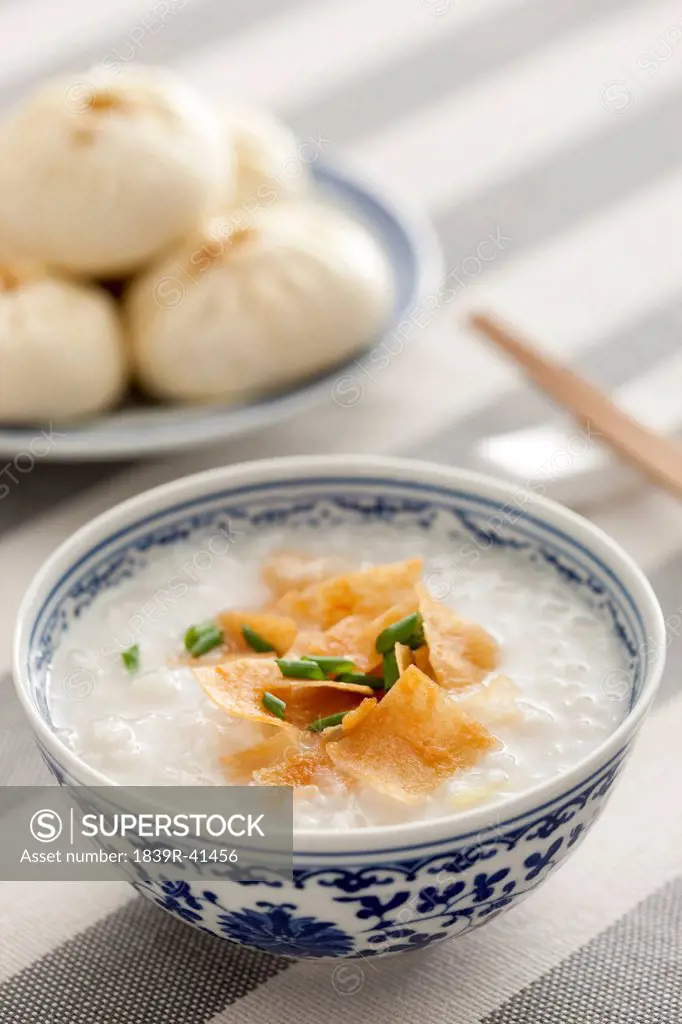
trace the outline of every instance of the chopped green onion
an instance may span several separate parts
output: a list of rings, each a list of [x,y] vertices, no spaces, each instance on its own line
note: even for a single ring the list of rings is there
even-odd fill
[[[194,658],[198,658],[223,642],[223,633],[216,627],[212,627],[214,628],[203,633],[192,647],[190,652]]]
[[[384,689],[384,682],[383,677],[359,673],[343,673],[338,676],[338,681],[342,682],[351,683],[368,686],[374,689]]]
[[[193,657],[198,658],[223,642],[223,635],[221,631],[213,622],[209,620],[195,626],[190,627],[187,631],[184,638],[185,647]]]
[[[134,644],[121,652],[121,657],[124,665],[128,672],[132,674],[139,668],[140,654],[139,644]]]
[[[421,646],[424,642],[422,617],[418,611],[404,618],[389,626],[380,633],[376,639],[375,648],[378,653],[384,654],[389,651],[398,643],[413,647]]]
[[[264,707],[279,719],[284,720],[285,718],[286,703],[282,700],[271,693],[266,691],[263,695],[262,699],[262,703]]]
[[[247,644],[255,651],[259,653],[265,653],[274,652],[275,648],[257,632],[247,625],[242,625],[241,630],[242,634]]]
[[[354,663],[351,659],[338,656],[326,656],[304,655],[301,660],[308,662],[314,662],[328,675],[335,675],[352,672],[354,668]]]
[[[409,636],[405,642],[405,645],[414,650],[424,645],[426,642],[423,625],[423,621],[421,615],[419,617],[419,622],[413,633]]]
[[[320,732],[327,728],[340,725],[348,712],[342,712],[321,718],[311,723],[307,726],[307,730],[313,732]]]
[[[184,638],[184,644],[187,650],[190,651],[192,647],[197,641],[201,634],[214,627],[214,623],[211,619],[190,627],[186,632]]]
[[[398,681],[400,674],[396,658],[395,647],[384,653],[382,657],[382,662],[384,681],[384,688],[387,692]]]
[[[321,668],[315,662],[300,660],[275,659],[283,676],[290,678],[306,679],[313,680],[325,680],[325,675]]]

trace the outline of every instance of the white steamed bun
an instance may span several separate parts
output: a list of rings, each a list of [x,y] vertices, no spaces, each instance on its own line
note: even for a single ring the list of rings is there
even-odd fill
[[[68,420],[97,412],[112,405],[120,396],[126,384],[127,362],[121,327],[113,299],[100,288],[51,277],[33,268],[4,265],[0,267],[0,422],[33,423]]]
[[[102,276],[123,274],[136,269],[192,230],[229,180],[231,160],[220,118],[189,87],[166,71],[151,69],[129,69],[105,80],[86,75],[52,80],[38,90],[0,125],[0,231],[17,250],[68,273]]]
[[[226,195],[226,207],[239,207],[252,214],[267,208],[280,197],[297,197],[309,186],[308,159],[306,146],[300,147],[297,138],[289,128],[268,111],[261,108],[235,105],[229,109],[226,117],[228,145],[232,145],[235,157],[234,174],[234,187]]]
[[[316,202],[303,201],[274,204],[251,229],[225,234],[226,221],[212,221],[201,238],[178,249],[132,284],[126,304],[136,373],[144,388],[162,398],[196,401],[219,400],[236,401],[283,386],[335,363],[366,345],[388,320],[392,299],[392,278],[384,256],[367,232],[340,212]]]

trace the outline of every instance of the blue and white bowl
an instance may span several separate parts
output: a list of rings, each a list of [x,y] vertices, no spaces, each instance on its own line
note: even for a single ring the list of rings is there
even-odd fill
[[[327,531],[343,525],[378,523],[437,533],[443,545],[509,546],[547,564],[562,582],[607,616],[630,667],[625,721],[592,753],[569,771],[505,802],[503,807],[483,807],[436,820],[346,831],[296,830],[294,880],[248,883],[138,883],[139,892],[173,914],[224,939],[283,955],[317,958],[375,956],[419,948],[482,925],[530,894],[583,838],[605,806],[656,691],[661,676],[666,645],[663,616],[648,582],[630,558],[602,532],[569,510],[503,483],[433,464],[378,457],[307,457],[254,462],[193,476],[142,494],[95,519],[59,548],[35,577],[21,607],[15,649],[17,691],[48,763],[59,781],[93,786],[111,784],[68,750],[54,733],[46,697],[49,665],[75,620],[100,593],[142,569],[157,551],[229,522],[248,534],[278,526],[315,526]]]

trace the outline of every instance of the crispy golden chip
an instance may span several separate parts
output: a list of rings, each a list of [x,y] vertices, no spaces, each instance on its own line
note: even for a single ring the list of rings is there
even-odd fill
[[[328,630],[304,630],[297,635],[292,653],[299,657],[304,654],[312,654],[332,656],[346,656],[352,660],[358,672],[366,673],[381,663],[381,655],[377,653],[375,645],[377,636],[387,627],[417,610],[417,594],[393,606],[375,618],[354,614],[342,619]]]
[[[367,711],[342,739],[327,744],[328,755],[338,769],[405,803],[416,803],[425,798],[445,779],[458,770],[469,768],[497,744],[485,728],[464,712],[452,698],[414,666],[410,666],[383,699]]]
[[[505,675],[496,675],[482,686],[470,691],[465,691],[458,698],[459,705],[470,715],[488,726],[517,720],[520,715],[520,710],[516,702],[521,693],[520,688]]]
[[[378,702],[376,698],[372,697],[366,697],[355,709],[347,713],[342,722],[342,729],[345,734],[355,728],[376,705]]]
[[[341,620],[324,633],[326,650],[331,655],[346,655],[353,661],[357,671],[364,672],[378,662],[373,657],[374,638],[372,620],[362,615],[351,615]]]
[[[273,659],[238,658],[214,667],[203,667],[193,669],[194,675],[209,698],[225,711],[234,716],[267,723],[280,727],[286,727],[287,723],[280,719],[265,708],[262,703],[263,694],[268,691],[279,697],[273,688],[282,682],[281,672]]]
[[[423,646],[413,651],[413,658],[414,664],[426,675],[433,680],[437,679],[430,661],[428,648]]]
[[[376,652],[376,639],[385,629],[412,614],[418,610],[418,600],[416,588],[399,602],[390,607],[371,621],[368,631],[364,638],[366,657],[368,667],[365,671],[370,670],[381,663],[381,655]]]
[[[395,653],[398,670],[401,676],[403,675],[406,670],[413,662],[412,652],[408,646],[397,643],[395,646]]]
[[[371,688],[356,684],[339,683],[332,681],[305,681],[283,680],[284,685],[289,682],[290,686],[281,685],[271,692],[286,701],[286,717],[288,721],[302,729],[319,719],[355,709],[364,697],[373,694]]]
[[[364,659],[363,648],[364,635],[368,631],[370,620],[360,616],[349,616],[327,631],[313,628],[301,630],[297,635],[292,647],[287,653],[287,657],[296,658],[306,655],[332,656],[347,657],[353,661],[360,671],[364,670],[359,667]]]
[[[345,577],[338,577],[311,586],[301,591],[297,590],[287,592],[276,602],[275,611],[291,617],[304,626],[316,626],[325,631],[342,619],[353,614],[355,596],[351,585]]]
[[[464,623],[463,638],[465,643],[464,654],[467,660],[482,670],[486,674],[498,667],[500,659],[499,645],[488,631],[479,624],[469,622]]]
[[[372,620],[372,629],[376,631],[374,639],[385,629],[402,619],[418,611],[418,597],[416,587],[411,590],[396,603],[392,604],[388,609],[380,614]]]
[[[337,652],[330,649],[331,645],[328,643],[326,634],[321,630],[313,627],[299,630],[292,646],[285,654],[286,660],[298,660],[304,655],[319,655],[336,654]]]
[[[289,590],[300,590],[323,580],[348,571],[350,565],[343,559],[336,556],[322,556],[287,550],[281,550],[273,553],[265,559],[262,568],[262,578],[275,598],[279,598]]]
[[[334,772],[334,767],[322,743],[318,743],[314,747],[297,749],[293,748],[286,753],[283,759],[270,766],[256,771],[253,777],[260,785],[278,785],[301,786],[313,784],[323,774],[330,775]]]
[[[373,619],[381,615],[393,606],[404,601],[412,596],[422,570],[422,559],[413,559],[399,563],[375,566],[365,570],[326,580],[303,589],[290,591],[282,596],[276,605],[276,610],[304,625],[315,625],[326,631],[348,616],[358,615]]]
[[[231,610],[219,614],[217,620],[231,649],[245,653],[251,652],[252,648],[243,636],[242,627],[246,625],[276,649],[278,656],[286,653],[294,643],[298,628],[293,619],[272,613],[249,610]]]
[[[362,698],[373,693],[371,687],[331,680],[300,680],[284,678],[273,659],[241,658],[213,667],[195,668],[194,674],[207,695],[219,706],[231,715],[271,724],[281,728],[291,725],[303,728],[315,720],[355,708]],[[266,691],[286,703],[284,721],[271,713],[263,704],[263,696]]]
[[[455,689],[472,685],[481,681],[487,673],[497,666],[499,659],[499,649],[497,643],[483,627],[460,619],[449,607],[433,599],[421,588],[419,602],[429,654],[429,659],[438,682],[445,687]]]
[[[293,727],[276,730],[273,734],[255,745],[232,754],[226,755],[220,758],[220,763],[225,769],[229,781],[233,783],[250,781],[255,771],[269,766],[283,759],[290,748],[298,749],[299,737],[299,730]]]

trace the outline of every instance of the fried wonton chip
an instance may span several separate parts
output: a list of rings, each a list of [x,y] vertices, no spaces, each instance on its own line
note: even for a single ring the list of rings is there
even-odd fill
[[[464,712],[452,698],[414,666],[410,666],[383,699],[367,711],[342,739],[327,744],[328,754],[338,770],[363,781],[380,791],[406,803],[421,802],[445,779],[458,770],[469,768],[497,744],[485,728]]]
[[[341,724],[342,729],[344,734],[348,733],[358,725],[365,717],[378,703],[377,699],[372,697],[366,697],[355,709],[347,713]]]
[[[356,684],[339,683],[332,681],[310,681],[282,680],[283,684],[271,692],[286,701],[286,719],[303,730],[313,722],[326,717],[355,709],[365,696],[372,694],[371,688]]]
[[[417,598],[415,594],[390,608],[375,618],[369,618],[363,615],[352,615],[343,619],[327,630],[305,630],[299,633],[294,644],[293,653],[299,657],[304,654],[311,654],[335,656],[346,656],[352,660],[358,672],[367,673],[381,662],[381,655],[377,653],[375,645],[377,637],[384,629],[417,610]]]
[[[321,742],[310,748],[291,748],[279,762],[256,771],[253,776],[254,780],[262,785],[278,785],[303,786],[313,784],[323,773],[328,775],[334,772],[334,767],[323,744]]]
[[[362,698],[372,694],[372,688],[363,685],[326,680],[298,680],[283,677],[274,660],[241,658],[213,667],[195,668],[194,674],[207,695],[220,707],[233,716],[271,724],[281,728],[292,726],[303,728],[320,718],[354,709]],[[265,691],[286,702],[285,720],[278,718],[262,704]]]
[[[343,559],[336,556],[322,556],[287,550],[281,550],[273,553],[265,559],[262,568],[262,578],[275,598],[278,598],[290,590],[300,590],[334,576],[340,575],[349,570],[349,564]]]
[[[425,645],[412,652],[413,660],[414,664],[426,675],[431,679],[436,680],[435,673],[429,657],[429,650]]]
[[[372,628],[376,631],[377,635],[389,626],[410,615],[418,611],[418,597],[416,589],[411,591],[397,603],[393,604],[385,611],[372,620]]]
[[[404,562],[386,565],[379,565],[354,573],[329,579],[301,590],[290,591],[281,597],[275,607],[279,613],[293,618],[301,624],[316,626],[326,631],[345,618],[356,615],[375,618],[413,595],[422,570],[422,559],[413,559]]]
[[[193,670],[195,677],[208,697],[221,708],[233,716],[271,724],[285,729],[288,723],[280,719],[265,708],[262,703],[263,694],[267,691],[277,695],[275,689],[282,680],[281,672],[273,659],[246,658],[234,659],[217,666],[197,668]]]
[[[217,620],[231,649],[245,653],[249,653],[253,650],[244,637],[241,627],[246,626],[254,631],[274,648],[279,656],[288,651],[294,643],[298,629],[293,619],[272,613],[249,610],[232,610],[220,613]]]
[[[412,652],[409,647],[399,643],[395,644],[395,653],[398,670],[401,676],[402,676],[408,667],[413,663]]]
[[[298,658],[304,655],[337,656],[346,657],[352,660],[360,672],[364,670],[363,665],[366,659],[364,651],[365,647],[364,636],[368,632],[370,620],[362,616],[349,616],[327,631],[315,628],[302,629],[297,635],[292,647],[287,653],[288,658]]]
[[[454,689],[469,686],[481,681],[487,673],[496,668],[499,661],[499,648],[492,636],[482,626],[461,620],[451,608],[431,598],[421,587],[419,603],[430,660],[437,681],[444,687]]]
[[[291,748],[298,749],[299,741],[299,730],[293,727],[279,729],[261,742],[240,751],[221,757],[220,762],[225,769],[230,782],[246,782],[251,780],[255,771],[265,768],[283,759]]]
[[[489,726],[517,720],[520,715],[520,710],[516,702],[521,693],[520,688],[505,675],[496,675],[482,686],[468,692],[464,692],[458,699],[459,706],[473,717]]]

